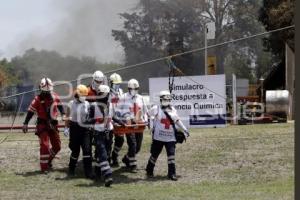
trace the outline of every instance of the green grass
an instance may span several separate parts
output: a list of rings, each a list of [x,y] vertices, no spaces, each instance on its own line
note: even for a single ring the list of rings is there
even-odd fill
[[[155,169],[155,178],[150,180],[146,179],[144,169],[148,159],[151,139],[148,132],[145,132],[142,149],[138,156],[138,162],[139,168],[138,173],[129,173],[120,168],[114,168],[114,176],[115,182],[111,188],[104,188],[103,183],[84,179],[80,165],[78,169],[78,177],[71,179],[67,178],[66,173],[69,155],[68,140],[62,136],[63,148],[59,154],[60,159],[54,160],[54,170],[46,175],[39,174],[39,147],[37,137],[32,134],[4,133],[0,135],[0,142],[5,139],[0,145],[0,199],[7,199],[120,199],[206,199],[238,199],[294,199],[294,124],[283,124],[254,125],[240,126],[230,126],[226,128],[197,129],[191,130],[191,136],[185,144],[177,145],[176,154],[177,173],[180,179],[176,182],[169,181],[166,177],[167,169],[166,152],[161,153]],[[125,153],[128,146],[124,145],[121,155]]]

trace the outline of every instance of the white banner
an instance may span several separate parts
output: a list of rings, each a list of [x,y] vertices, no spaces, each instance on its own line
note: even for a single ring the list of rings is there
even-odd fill
[[[226,104],[225,81],[225,75],[210,75],[206,76],[195,76],[179,77],[175,77],[174,82],[172,94],[172,104],[176,109],[179,115],[183,122],[186,126],[191,128],[200,127],[224,127],[226,123]],[[169,81],[168,77],[164,77],[160,78],[149,78],[149,88],[150,102],[153,104],[159,104],[159,92],[162,90],[168,90]]]

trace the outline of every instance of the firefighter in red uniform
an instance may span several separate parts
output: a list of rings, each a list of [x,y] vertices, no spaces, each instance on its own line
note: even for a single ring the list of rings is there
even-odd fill
[[[53,92],[53,86],[52,81],[48,78],[43,78],[40,83],[39,88],[41,93],[35,97],[29,106],[27,114],[25,120],[23,124],[23,132],[26,133],[28,132],[28,124],[35,112],[37,115],[37,119],[36,134],[39,138],[40,146],[40,165],[42,173],[47,173],[50,168],[52,168],[52,161],[56,154],[60,151],[61,147],[61,141],[59,136],[59,132],[57,127],[58,123],[57,119],[58,113],[58,109],[63,116],[64,112],[63,106],[60,104],[60,100],[57,94]],[[51,144],[51,149],[49,143],[49,139]]]

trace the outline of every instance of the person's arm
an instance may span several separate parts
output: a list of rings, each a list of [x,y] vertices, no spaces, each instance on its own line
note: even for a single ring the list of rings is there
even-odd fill
[[[70,125],[70,118],[71,120],[70,116],[71,110],[71,105],[72,101],[71,101],[66,108],[66,112],[64,118],[65,123],[65,127],[69,127]]]
[[[189,137],[190,134],[189,133],[187,129],[179,117],[176,110],[174,108],[175,112],[174,118],[173,120],[178,127],[183,130],[184,134],[186,138]]]
[[[27,116],[26,114],[25,120],[24,120],[22,129],[23,133],[27,133],[28,131],[28,124],[31,119],[33,116],[35,112],[37,112],[38,107],[39,103],[38,99],[36,96],[32,101],[28,109]]]

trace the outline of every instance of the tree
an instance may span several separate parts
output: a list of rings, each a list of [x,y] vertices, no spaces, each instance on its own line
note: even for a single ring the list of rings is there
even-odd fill
[[[295,23],[294,17],[295,5],[295,0],[263,0],[263,4],[260,10],[259,15],[259,19],[263,24],[267,30],[272,30],[292,25]],[[294,40],[295,30],[293,29],[289,29],[275,33],[273,33],[268,37],[264,39],[264,45],[267,51],[270,51],[281,60],[285,59],[284,58],[285,53],[285,43],[287,43],[294,52],[295,48]]]
[[[112,34],[116,41],[119,41],[123,47],[125,52],[125,64],[133,64],[169,55],[180,53],[204,46],[204,36],[205,24],[211,21],[216,23],[216,38],[208,43],[209,45],[216,44],[228,41],[232,39],[248,36],[255,33],[262,32],[264,28],[257,19],[257,13],[260,7],[260,1],[236,0],[213,0],[209,1],[201,0],[188,0],[184,1],[176,0],[167,0],[163,1],[155,0],[140,0],[134,13],[122,13],[121,16],[124,20],[124,25],[123,30],[113,30]],[[256,60],[260,55],[260,50],[262,45],[259,39],[254,40],[250,40],[229,45],[224,45],[213,49],[209,49],[209,53],[217,56],[217,73],[222,74],[225,72],[224,67],[226,57],[237,51],[243,53],[246,46],[248,49],[247,54],[252,60]],[[204,70],[204,51],[200,52],[172,58],[175,63],[185,74],[190,75],[203,74]],[[151,69],[151,65],[144,66],[140,73],[144,73],[147,68],[152,76],[166,76],[167,70],[157,70],[157,66],[163,65],[163,63],[155,63]],[[247,60],[242,61],[247,63]]]

